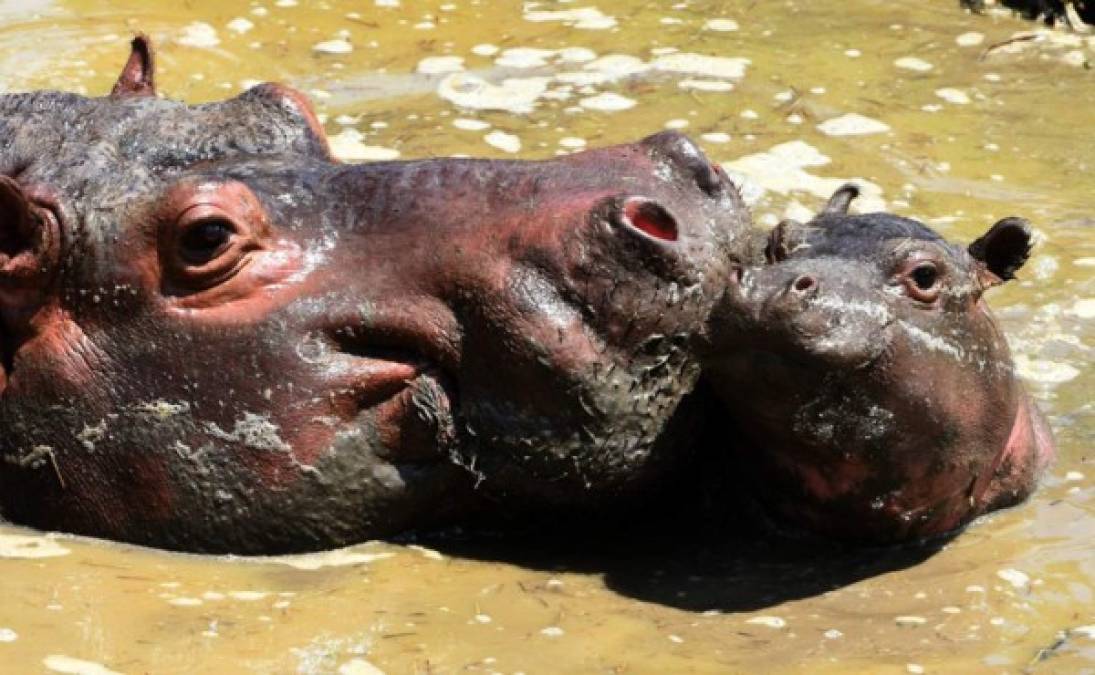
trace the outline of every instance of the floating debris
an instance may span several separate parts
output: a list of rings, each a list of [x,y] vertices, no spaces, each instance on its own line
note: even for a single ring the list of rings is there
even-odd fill
[[[1095,298],[1084,298],[1076,301],[1068,311],[1072,314],[1080,318],[1087,319],[1095,318]],[[1073,262],[1079,264],[1079,260]]]
[[[1068,471],[1063,479],[1067,482],[1078,482],[1084,480],[1085,477],[1084,474],[1078,471]]]
[[[1030,579],[1029,575],[1019,570],[1011,568],[1007,568],[997,571],[997,577],[1007,582],[1017,589],[1022,589],[1028,587],[1030,583]]]
[[[459,72],[464,70],[464,61],[463,57],[457,56],[434,56],[423,58],[417,65],[416,70],[418,73],[430,75],[444,74],[454,72]]]
[[[411,544],[406,547],[411,550],[415,551],[425,558],[438,561],[441,561],[445,559],[443,555],[439,551],[415,544]]]
[[[586,7],[568,10],[544,11],[525,11],[524,19],[531,22],[542,22],[559,21],[578,29],[595,30],[603,30],[615,27],[618,23],[614,17],[606,15],[595,7]]]
[[[734,90],[734,84],[726,81],[717,80],[684,79],[679,82],[678,86],[683,89],[687,89],[710,92],[726,92]]]
[[[211,48],[221,44],[215,28],[207,23],[201,22],[193,22],[183,27],[177,40],[178,44],[199,48]]]
[[[824,638],[832,640],[841,638],[844,634],[840,630],[836,629],[827,629],[823,634]]]
[[[243,34],[253,29],[255,24],[246,18],[239,17],[230,21],[225,25],[228,29],[239,34]]]
[[[7,643],[13,642],[18,639],[18,634],[13,630],[9,628],[0,628],[0,642]]]
[[[312,571],[327,567],[340,567],[367,564],[394,557],[395,553],[387,552],[363,552],[350,548],[340,549],[312,553],[278,556],[256,557],[249,557],[244,560],[266,563],[274,563],[281,564],[301,570]]]
[[[828,136],[842,136],[867,135],[891,131],[889,125],[877,120],[855,113],[849,113],[827,120],[817,125],[817,129]]]
[[[1079,626],[1069,630],[1070,635],[1077,635],[1085,637],[1089,639],[1095,640],[1095,623],[1090,625]]]
[[[1050,385],[1060,384],[1075,379],[1081,373],[1078,369],[1068,364],[1044,359],[1037,359],[1031,358],[1025,354],[1020,353],[1014,356],[1014,360],[1016,372],[1024,379]]]
[[[584,65],[585,70],[603,74],[608,79],[617,79],[642,73],[647,71],[651,68],[645,61],[630,55],[610,54],[598,58]]]
[[[551,79],[546,77],[507,78],[499,85],[492,84],[476,76],[464,73],[453,73],[445,77],[438,86],[438,95],[459,106],[471,109],[486,110],[498,110],[520,114],[532,112],[538,100],[546,91]]]
[[[522,146],[521,141],[519,137],[499,130],[495,130],[484,136],[485,142],[493,147],[509,153],[515,153],[519,152]]]
[[[865,212],[885,210],[885,201],[881,198],[882,190],[879,185],[861,178],[854,179],[816,176],[803,169],[824,166],[832,160],[812,146],[802,141],[791,141],[773,147],[766,152],[751,154],[729,162],[723,162],[722,165],[740,187],[747,203],[753,204],[768,191],[784,194],[795,192],[805,192],[826,200],[842,185],[853,179],[861,191],[860,206]]]
[[[701,139],[708,142],[722,144],[730,142],[731,138],[730,135],[722,132],[711,132],[707,133],[701,134]]]
[[[330,54],[334,55],[347,54],[353,52],[353,47],[351,43],[344,39],[339,38],[318,43],[313,46],[313,51],[324,54]]]
[[[895,622],[898,626],[907,627],[921,626],[927,623],[927,619],[921,616],[911,615],[903,615],[895,617]]]
[[[522,47],[505,49],[495,61],[495,64],[500,67],[520,69],[542,68],[548,65],[549,60],[557,54],[556,50]]]
[[[955,40],[959,46],[967,47],[976,46],[982,44],[985,38],[984,34],[977,32],[967,32],[957,36]]]
[[[573,149],[579,149],[583,148],[587,145],[587,141],[584,139],[576,137],[566,137],[559,139],[558,144],[564,148]]]
[[[740,28],[738,22],[732,19],[724,18],[713,18],[705,22],[702,29],[706,30],[724,32],[736,31]]]
[[[25,559],[34,559],[63,556],[69,554],[71,551],[57,543],[54,539],[48,536],[40,536],[5,534],[0,534],[0,558]]]
[[[894,65],[899,68],[916,72],[928,72],[933,69],[933,65],[922,59],[915,57],[902,57],[894,60]]]
[[[745,621],[745,623],[755,625],[760,625],[775,629],[781,629],[787,626],[787,622],[783,618],[776,616],[758,616]]]
[[[658,57],[650,64],[654,69],[659,71],[679,73],[716,78],[739,79],[745,76],[746,67],[752,63],[749,58],[708,56],[691,53],[677,53]]]
[[[471,52],[479,56],[488,57],[495,56],[501,49],[495,45],[487,43],[481,43],[472,47]]]
[[[481,120],[465,118],[456,118],[452,121],[452,125],[458,129],[470,131],[481,131],[490,128],[490,124]]]
[[[62,655],[51,655],[44,658],[42,662],[45,667],[54,672],[72,675],[121,675],[117,671],[113,671],[99,663],[70,657]]]
[[[385,675],[383,671],[371,663],[361,658],[354,658],[340,665],[338,669],[338,675]]]
[[[956,88],[939,88],[934,93],[940,98],[950,103],[960,105],[970,104],[971,100],[965,92]]]
[[[601,111],[617,111],[629,109],[635,106],[637,102],[634,100],[612,92],[606,92],[581,99],[579,104],[584,108]]]
[[[540,633],[548,637],[559,637],[564,635],[565,631],[561,628],[556,626],[550,626],[542,629]]]

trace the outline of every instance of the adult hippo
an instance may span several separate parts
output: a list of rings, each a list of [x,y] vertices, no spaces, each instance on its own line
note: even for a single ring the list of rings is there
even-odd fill
[[[0,97],[0,386],[0,510],[17,523],[176,549],[257,553],[329,547],[452,520],[481,507],[484,499],[508,499],[502,509],[601,504],[649,485],[695,445],[698,408],[688,398],[701,372],[694,345],[707,342],[707,321],[748,251],[748,216],[736,190],[690,141],[674,133],[549,161],[430,160],[347,166],[330,159],[321,128],[304,97],[285,87],[265,84],[228,101],[193,107],[155,97],[151,51],[140,37],[111,97],[95,99],[53,92]]]
[[[706,372],[740,432],[729,445],[747,484],[765,486],[755,494],[784,519],[834,538],[889,542],[945,535],[983,513],[1019,502],[1031,493],[1053,453],[1053,441],[1046,423],[1017,378],[1005,340],[983,299],[983,292],[1013,278],[1029,256],[1031,227],[1019,217],[1001,220],[968,247],[953,246],[920,222],[884,213],[853,215],[847,211],[858,190],[848,185],[835,193],[824,211],[806,224],[786,220],[771,232],[766,250],[769,265],[747,269],[719,311],[724,339],[736,348],[719,351]]]

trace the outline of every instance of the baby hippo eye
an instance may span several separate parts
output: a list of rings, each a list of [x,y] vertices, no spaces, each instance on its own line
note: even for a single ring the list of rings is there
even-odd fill
[[[938,298],[941,291],[940,276],[940,270],[935,262],[922,260],[916,263],[903,275],[903,279],[907,294],[915,300],[925,303],[932,303]]]
[[[912,278],[917,287],[923,291],[928,291],[934,286],[938,278],[938,272],[934,264],[930,263],[923,263],[915,268],[912,273]]]
[[[236,231],[234,224],[227,219],[215,217],[201,220],[191,224],[179,240],[179,252],[181,257],[186,263],[197,266],[203,265],[211,261],[227,247]]]

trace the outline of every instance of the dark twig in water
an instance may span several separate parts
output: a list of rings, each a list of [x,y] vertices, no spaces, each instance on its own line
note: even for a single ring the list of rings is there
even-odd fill
[[[1058,633],[1054,642],[1048,646],[1041,648],[1029,662],[1022,672],[1029,673],[1033,672],[1033,667],[1043,662],[1056,655],[1061,648],[1068,642],[1069,635],[1068,631],[1062,631]]]
[[[1025,33],[1013,37],[990,45],[983,51],[978,60],[983,61],[994,51],[1014,43],[1033,41],[1037,39],[1041,36],[1036,33]]]

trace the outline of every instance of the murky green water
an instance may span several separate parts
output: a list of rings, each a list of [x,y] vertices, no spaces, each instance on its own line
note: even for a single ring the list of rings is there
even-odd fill
[[[741,175],[760,223],[812,210],[845,177],[870,180],[868,204],[925,219],[951,238],[968,241],[1005,214],[1026,215],[1045,236],[1022,279],[992,296],[1023,372],[1057,432],[1061,456],[1038,495],[1025,506],[987,518],[935,555],[915,551],[823,552],[738,543],[722,547],[642,538],[590,553],[583,542],[462,552],[373,543],[333,554],[258,562],[178,555],[0,527],[0,672],[344,672],[434,673],[675,672],[1095,672],[1095,377],[1090,366],[1095,336],[1095,134],[1095,39],[1056,33],[999,45],[1032,25],[1002,16],[966,17],[951,1],[627,2],[576,3],[400,2],[257,2],[107,3],[0,0],[0,91],[57,88],[99,94],[110,89],[133,31],[151,33],[159,48],[159,87],[167,95],[195,102],[223,98],[258,80],[285,80],[313,95],[339,150],[349,157],[470,155],[538,157],[637,138],[668,125],[686,129],[717,160]],[[852,112],[867,117],[878,133],[833,136],[817,125]]]

